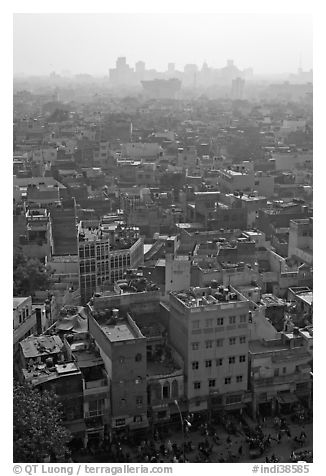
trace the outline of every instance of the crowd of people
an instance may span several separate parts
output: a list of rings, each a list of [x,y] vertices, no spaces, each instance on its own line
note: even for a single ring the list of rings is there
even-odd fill
[[[312,459],[312,451],[303,453],[302,459],[297,459],[297,450],[307,445],[307,435],[303,425],[299,426],[299,433],[295,424],[289,423],[285,417],[267,421],[263,419],[256,425],[248,424],[245,418],[239,417],[220,415],[218,420],[207,422],[188,424],[192,419],[190,414],[185,421],[188,423],[180,434],[180,425],[173,430],[171,426],[167,429],[156,429],[139,441],[133,440],[125,436],[113,436],[110,440],[107,436],[98,446],[89,445],[87,452],[100,462],[139,463],[160,463],[215,462],[236,462],[265,457],[265,462],[278,462],[285,459],[278,454],[285,443],[293,450],[286,460],[291,461]]]

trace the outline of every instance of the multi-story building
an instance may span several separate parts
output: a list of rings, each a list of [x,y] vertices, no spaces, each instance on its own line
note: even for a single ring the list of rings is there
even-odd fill
[[[32,299],[29,295],[29,297],[13,297],[13,335],[14,355],[18,349],[18,344],[19,342],[35,332],[37,329],[37,325],[36,314],[33,310],[32,303]]]
[[[144,250],[143,241],[139,234],[139,228],[135,227],[127,227],[115,224],[109,225],[92,224],[84,222],[80,222],[78,233],[79,273],[79,279],[82,304],[86,304],[96,290],[101,288],[105,284],[111,284],[116,280],[122,278],[125,270],[129,268],[136,268],[143,263]]]
[[[296,259],[297,261],[312,265],[313,261],[313,221],[312,216],[308,218],[298,219],[294,219],[290,221],[289,239],[288,252],[288,256]]]
[[[146,351],[146,338],[128,313],[121,315],[117,309],[107,309],[105,300],[89,304],[89,332],[94,339],[102,357],[109,380],[111,405],[111,426],[113,431],[127,428],[132,430],[141,429],[148,426],[147,414]],[[104,303],[105,308],[101,307]]]
[[[68,359],[67,345],[57,336],[47,336],[44,335],[36,337],[31,336],[20,342],[20,380],[25,383],[44,390],[52,390],[58,396],[59,400],[63,407],[63,423],[70,430],[74,437],[79,438],[83,438],[85,434],[85,425],[83,413],[83,386],[82,375],[80,370],[74,361]]]
[[[300,400],[310,407],[311,405],[311,391],[312,387],[311,372],[311,363],[312,359],[309,347],[309,333],[295,328],[292,333],[282,333],[276,338],[251,341],[249,345],[250,387],[252,394],[252,413],[255,418],[258,414],[267,415],[272,415],[290,411],[294,404]]]
[[[169,340],[185,361],[185,394],[188,400],[189,411],[196,412],[208,409],[212,411],[223,408],[238,408],[244,406],[246,401],[248,363],[247,359],[249,330],[248,329],[249,301],[232,287],[225,288],[212,282],[211,286],[200,288],[191,288],[187,291],[170,293],[170,303]]]

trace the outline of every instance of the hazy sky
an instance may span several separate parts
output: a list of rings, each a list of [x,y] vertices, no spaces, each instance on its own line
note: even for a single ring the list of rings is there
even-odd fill
[[[239,68],[253,67],[255,73],[272,73],[295,72],[299,66],[300,56],[304,71],[312,68],[312,17],[307,15],[255,14],[246,15],[192,14],[66,14],[48,13],[46,14],[15,14],[13,46],[14,73],[37,74],[47,74],[52,71],[61,72],[68,69],[71,73],[107,74],[109,69],[115,66],[115,61],[118,56],[126,56],[128,64],[133,67],[137,60],[146,61],[146,68],[154,68],[161,71],[166,70],[168,62],[175,62],[178,69],[182,69],[185,63],[196,63],[200,68],[204,60],[212,67],[223,67],[228,59],[233,59]]]

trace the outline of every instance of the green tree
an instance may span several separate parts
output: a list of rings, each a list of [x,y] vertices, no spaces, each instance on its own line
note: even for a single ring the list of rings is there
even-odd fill
[[[52,459],[62,459],[67,449],[67,444],[71,438],[69,431],[62,425],[62,416],[60,406],[57,397],[54,393],[46,391],[42,392],[32,387],[14,382],[13,401],[13,458],[14,462],[43,462],[46,457],[51,456]]]
[[[48,289],[49,283],[49,272],[39,259],[35,258],[27,258],[20,252],[15,252],[13,259],[13,290],[14,296],[26,296],[33,295],[36,290],[44,290]]]

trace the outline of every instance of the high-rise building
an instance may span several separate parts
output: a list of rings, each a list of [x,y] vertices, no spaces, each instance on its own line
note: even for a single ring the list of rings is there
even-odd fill
[[[232,80],[232,89],[231,93],[232,99],[236,100],[243,99],[244,92],[245,80],[239,77],[236,77],[238,78]]]

